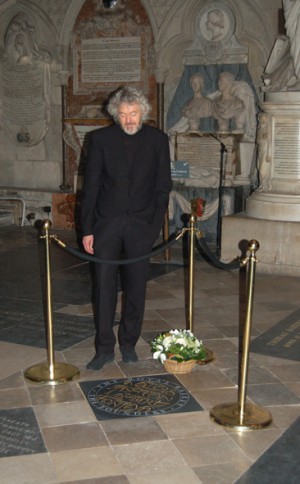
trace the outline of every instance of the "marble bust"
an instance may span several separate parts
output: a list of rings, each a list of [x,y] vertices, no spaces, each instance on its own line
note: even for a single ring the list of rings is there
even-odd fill
[[[189,126],[190,130],[199,130],[199,119],[206,117],[211,116],[211,102],[208,98],[203,96],[202,92],[204,84],[204,78],[200,73],[196,73],[191,76],[190,80],[190,84],[193,90],[194,94],[193,98],[189,99],[185,105],[182,111],[182,115],[189,119]]]
[[[218,83],[219,93],[213,101],[213,115],[218,122],[218,127],[219,131],[229,131],[229,124],[230,120],[234,120],[236,130],[243,130],[244,124],[244,116],[245,106],[242,100],[240,99],[232,93],[232,89],[234,81],[234,76],[229,72],[222,72],[219,76]]]
[[[194,93],[193,97],[188,100],[182,109],[182,116],[178,122],[170,129],[170,133],[178,132],[195,131],[199,131],[199,122],[201,118],[208,117],[212,115],[212,104],[210,99],[202,95],[204,84],[204,79],[202,73],[194,73],[190,79],[190,85]]]
[[[231,119],[233,123],[233,132],[240,132],[244,133],[248,139],[254,139],[256,130],[256,113],[254,95],[250,86],[244,81],[235,81],[234,75],[230,72],[220,72],[218,83],[219,92],[218,91],[212,95],[212,113],[218,124],[218,131],[231,131],[230,126]]]

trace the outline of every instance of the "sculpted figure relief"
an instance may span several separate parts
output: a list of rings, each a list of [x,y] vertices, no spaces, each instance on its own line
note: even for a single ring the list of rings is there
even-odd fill
[[[258,148],[258,160],[259,180],[259,184],[258,191],[270,191],[272,187],[271,182],[270,176],[271,168],[271,147],[270,143],[271,137],[268,114],[263,113],[259,113],[259,122],[256,141]]]
[[[210,35],[210,40],[213,41],[219,41],[223,36],[225,24],[225,19],[223,11],[219,9],[212,9],[214,10],[210,10],[207,14],[207,18],[205,24],[207,30],[209,31]]]
[[[294,71],[295,75],[295,81],[300,81],[300,2],[297,0],[283,0],[283,4],[285,17],[285,26],[288,39],[289,37],[290,47],[290,54],[293,60]]]
[[[300,90],[300,0],[283,0],[283,4],[285,21],[286,36],[282,36],[278,37],[275,43],[265,70],[263,77],[264,86],[261,90],[274,92],[275,91]]]
[[[254,138],[256,129],[256,117],[254,95],[249,85],[243,81],[236,81],[232,73],[228,72],[221,72],[219,76],[218,85],[219,91],[211,96],[213,98],[212,107],[213,115],[218,122],[218,129],[221,131],[229,131],[229,125],[231,119],[234,123],[233,131],[243,131],[248,138]]]

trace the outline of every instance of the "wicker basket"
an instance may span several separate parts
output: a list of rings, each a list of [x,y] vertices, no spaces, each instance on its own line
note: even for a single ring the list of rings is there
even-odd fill
[[[164,366],[167,372],[172,373],[181,373],[181,374],[190,372],[193,369],[197,362],[196,360],[191,360],[180,362],[175,361],[177,360],[168,359],[164,361]]]

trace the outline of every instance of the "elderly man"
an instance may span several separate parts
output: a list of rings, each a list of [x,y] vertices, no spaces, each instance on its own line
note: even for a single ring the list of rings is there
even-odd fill
[[[128,259],[136,258],[149,254],[163,224],[171,186],[169,143],[167,135],[155,128],[145,124],[150,110],[149,102],[141,92],[131,87],[125,87],[114,93],[108,102],[108,111],[116,123],[93,132],[88,152],[82,201],[81,220],[83,235],[83,246],[88,253],[102,259],[117,260],[122,256]],[[96,354],[88,364],[87,369],[100,370],[105,364],[114,360],[114,349],[116,342],[113,326],[117,299],[117,284],[118,266],[104,263],[96,263],[95,268],[96,281],[95,302],[95,323],[96,331],[95,344]],[[118,340],[123,360],[127,364],[137,361],[135,346],[140,336],[143,318],[149,265],[149,258],[137,262],[124,265],[124,298],[121,319],[118,330]]]

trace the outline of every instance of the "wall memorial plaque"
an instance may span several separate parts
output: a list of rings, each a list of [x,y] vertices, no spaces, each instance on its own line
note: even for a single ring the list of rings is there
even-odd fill
[[[273,172],[273,178],[296,179],[300,179],[300,140],[299,136],[300,128],[300,119],[282,118],[274,119],[274,128]]]
[[[111,9],[104,8],[101,2],[93,2],[95,5],[84,5],[79,14],[74,29],[73,46],[73,91],[75,95],[97,93],[101,96],[116,89],[121,85],[130,84],[148,93],[151,88],[152,77],[154,73],[155,65],[154,42],[149,19],[140,1],[132,0],[121,0]]]
[[[238,164],[238,142],[239,138],[233,135],[222,137],[222,140],[216,139],[216,135],[205,133],[177,133],[175,141],[175,161],[186,161],[189,166],[189,178],[184,181],[186,185],[190,184],[192,185],[218,187],[220,180],[221,156],[221,143],[227,148],[223,155],[223,167],[224,183],[231,186],[236,173],[236,168]]]
[[[141,37],[115,37],[113,38],[103,38],[82,40],[81,51],[81,81],[84,83],[101,83],[114,82],[118,83],[137,82],[141,80]]]
[[[9,138],[16,145],[24,147],[30,147],[39,143],[45,136],[49,127],[51,111],[51,78],[49,57],[47,52],[38,47],[33,20],[25,13],[18,13],[11,21],[7,28],[5,35],[5,49],[0,61],[0,122]]]

